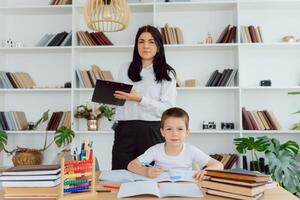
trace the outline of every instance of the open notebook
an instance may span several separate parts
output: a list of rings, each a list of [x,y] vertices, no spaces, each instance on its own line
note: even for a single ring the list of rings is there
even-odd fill
[[[159,176],[155,178],[148,178],[144,176],[139,175],[126,170],[119,170],[101,171],[100,180],[106,182],[125,182],[142,181],[146,181],[163,182],[167,181],[171,182],[184,181],[195,182],[194,178],[193,180],[193,176],[196,172],[197,171],[178,170],[174,169],[176,170],[169,170],[168,172],[164,172]]]
[[[120,198],[135,196],[140,195],[153,195],[159,197],[168,197],[172,196],[177,197],[203,197],[203,195],[197,184],[193,183],[161,183],[160,182],[159,187],[157,182],[153,181],[137,181],[139,182],[134,182],[122,183],[119,191],[117,197]]]

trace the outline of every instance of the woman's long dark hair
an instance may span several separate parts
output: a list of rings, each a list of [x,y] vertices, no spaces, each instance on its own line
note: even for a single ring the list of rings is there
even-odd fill
[[[174,69],[169,65],[166,62],[165,54],[164,49],[162,38],[160,33],[158,29],[152,26],[148,25],[147,25],[140,28],[139,29],[136,35],[133,55],[133,59],[129,67],[128,72],[128,76],[133,82],[137,82],[143,79],[142,78],[140,74],[140,73],[143,67],[142,64],[142,60],[138,52],[138,40],[141,34],[145,32],[149,32],[152,36],[154,39],[155,43],[157,46],[157,52],[155,56],[154,57],[153,64],[153,68],[157,82],[161,82],[163,80],[171,81],[171,76],[170,78],[169,72],[173,73],[174,77],[176,77],[176,73]]]

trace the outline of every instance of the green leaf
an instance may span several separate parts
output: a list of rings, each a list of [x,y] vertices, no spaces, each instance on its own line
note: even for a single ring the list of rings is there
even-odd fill
[[[58,129],[57,129],[55,133],[54,140],[57,146],[60,147],[64,146],[70,143],[71,143],[75,136],[75,135],[74,131],[70,129],[63,126]]]
[[[36,129],[40,123],[47,121],[49,117],[49,112],[50,110],[49,109],[43,113],[41,118],[36,122],[35,123],[33,127],[33,129]]]
[[[0,153],[4,148],[6,144],[7,146],[7,141],[8,139],[7,134],[4,130],[0,130]]]
[[[292,95],[296,95],[300,94],[300,91],[295,91],[293,92],[288,92],[288,94]]]
[[[300,194],[300,189],[299,185],[300,177],[300,163],[295,160],[295,156],[299,151],[299,145],[293,141],[289,141],[281,145],[277,139],[272,138],[269,146],[265,154],[268,159],[269,163],[269,168],[273,179],[277,182],[283,187],[292,193],[296,193]]]
[[[234,139],[234,143],[236,146],[236,150],[241,154],[247,153],[246,152],[247,150],[251,151],[254,150],[259,152],[263,152],[266,150],[270,143],[268,138],[264,136],[265,137],[260,137],[256,138],[256,139],[252,137],[246,138],[238,138]]]
[[[297,156],[299,152],[299,146],[297,142],[293,141],[289,141],[281,145],[280,146],[280,150],[285,150],[289,151],[294,155],[292,156]]]

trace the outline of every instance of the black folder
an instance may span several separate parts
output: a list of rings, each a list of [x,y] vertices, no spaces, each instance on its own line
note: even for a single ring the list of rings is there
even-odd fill
[[[124,105],[125,101],[125,100],[116,99],[113,95],[117,90],[129,93],[131,90],[133,86],[128,84],[116,82],[100,80],[98,80],[97,79],[96,84],[93,94],[92,101],[95,102],[107,104],[116,105],[120,106]]]

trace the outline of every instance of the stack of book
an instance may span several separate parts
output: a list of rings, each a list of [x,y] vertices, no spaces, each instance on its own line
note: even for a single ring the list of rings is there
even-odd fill
[[[59,185],[61,180],[60,177],[60,165],[31,165],[27,166],[19,166],[10,168],[3,172],[1,176],[0,175],[0,180],[4,189],[4,198],[25,199],[34,199],[41,198],[50,199],[54,199],[58,196],[59,192]]]
[[[207,175],[210,178],[199,183],[202,187],[207,189],[208,194],[236,199],[247,200],[254,200],[258,199],[262,196],[264,191],[265,191],[267,182],[271,179],[269,176],[254,172],[247,171],[245,170],[239,169],[233,170],[207,170]]]
[[[52,5],[65,5],[72,4],[72,0],[49,0],[49,3],[47,4]]]
[[[89,33],[88,31],[77,31],[77,35],[79,40],[79,44],[85,46],[109,45],[113,45],[113,44],[107,37],[104,33],[100,32],[93,32]]]
[[[242,109],[243,127],[244,130],[280,130],[281,128],[281,126],[275,115],[272,111],[265,110],[259,111],[247,111],[244,106]]]
[[[241,42],[244,43],[262,43],[263,41],[261,30],[260,26],[257,26],[256,28],[252,25],[248,26],[241,26],[241,31],[240,29],[241,35]]]
[[[50,34],[48,33],[43,36],[38,42],[35,46],[40,47],[58,46],[71,46],[72,42],[72,32],[66,33],[68,32],[64,31],[63,32],[55,34]]]
[[[216,43],[232,43],[236,42],[236,26],[231,26],[230,24],[228,25],[227,25],[220,35]]]
[[[48,123],[46,130],[56,130],[60,127],[63,126],[67,128],[70,128],[71,126],[71,112],[69,111],[65,112],[61,111],[57,112],[53,112],[51,117]]]
[[[25,113],[20,111],[5,111],[7,112],[0,111],[0,130],[27,130],[28,125]]]
[[[29,74],[25,72],[13,72],[15,73],[10,72],[0,71],[0,88],[32,88],[37,85],[35,83]]]
[[[233,86],[234,84],[234,80],[236,76],[237,72],[237,69],[224,69],[222,73],[217,70],[214,71],[211,75],[209,79],[206,84],[206,87],[224,87]]]
[[[111,72],[107,70],[101,70],[101,68],[96,65],[92,65],[91,68],[91,70],[82,70],[76,69],[77,78],[78,78],[80,85],[81,88],[94,88],[96,84],[96,80],[102,80],[113,81],[114,79]]]
[[[171,27],[167,24],[163,27],[160,28],[161,30],[162,39],[164,44],[182,44],[184,43],[183,38],[182,32],[180,28],[178,27]]]
[[[239,157],[235,154],[229,154],[221,153],[223,154],[219,154],[209,155],[213,158],[219,161],[223,164],[225,170],[226,169],[231,169],[236,162],[237,162],[238,158]]]

